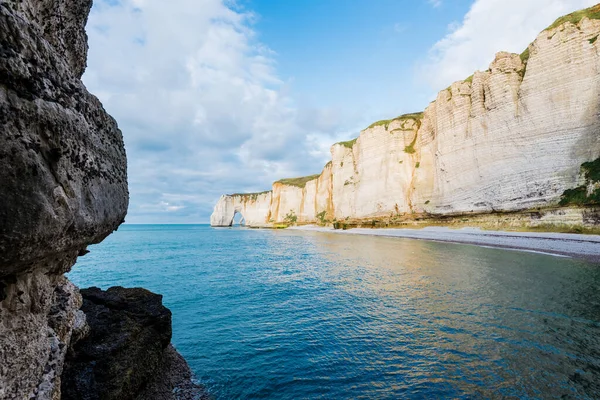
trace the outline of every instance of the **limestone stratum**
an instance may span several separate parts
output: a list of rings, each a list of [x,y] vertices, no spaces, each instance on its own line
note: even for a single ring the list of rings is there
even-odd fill
[[[253,194],[224,195],[219,200],[210,219],[213,226],[231,226],[235,212],[241,213],[247,225],[259,227],[311,223],[327,224],[342,221],[359,225],[391,225],[420,220],[435,221],[452,217],[500,215],[525,226],[566,226],[596,229],[600,223],[600,181],[598,170],[600,154],[600,41],[600,4],[561,18],[538,35],[522,54],[499,52],[486,71],[479,71],[439,92],[436,99],[422,113],[406,114],[393,119],[373,123],[354,140],[335,144],[331,148],[332,159],[319,175],[275,181],[271,191]]]

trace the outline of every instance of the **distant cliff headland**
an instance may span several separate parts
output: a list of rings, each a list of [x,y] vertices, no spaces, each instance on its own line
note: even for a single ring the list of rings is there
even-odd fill
[[[360,133],[356,139],[334,144],[331,148],[332,159],[318,175],[276,181],[269,192],[222,195],[210,219],[213,226],[231,226],[235,213],[242,213],[248,227],[274,227],[313,223],[341,227],[364,226],[397,226],[421,224],[480,225],[488,227],[595,232],[600,230],[600,46],[600,4],[562,17],[541,32],[522,54],[498,53],[487,71],[479,71],[439,92],[436,99],[421,113],[408,114],[374,123]]]

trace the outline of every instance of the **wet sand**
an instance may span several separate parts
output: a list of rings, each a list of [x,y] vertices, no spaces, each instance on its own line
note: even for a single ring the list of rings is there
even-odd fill
[[[364,235],[407,238],[435,241],[457,243],[543,253],[559,256],[582,258],[592,262],[600,263],[600,235],[590,235],[555,233],[515,232],[499,231],[491,231],[474,228],[453,229],[440,227],[428,227],[421,229],[394,229],[380,228],[376,229],[360,228],[345,230],[335,230],[330,228],[308,225],[306,226],[292,227],[287,229],[354,235]]]

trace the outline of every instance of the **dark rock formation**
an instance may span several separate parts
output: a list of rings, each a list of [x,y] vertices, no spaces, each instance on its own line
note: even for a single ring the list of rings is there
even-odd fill
[[[63,399],[84,400],[96,400],[105,399],[124,400],[140,398],[150,399],[199,398],[202,394],[202,390],[191,382],[191,375],[185,362],[169,344],[171,337],[171,312],[162,305],[162,296],[140,288],[132,289],[114,287],[105,291],[95,288],[81,290],[83,301],[82,309],[85,313],[90,327],[90,335],[76,343],[67,357],[62,382]]]
[[[81,298],[77,289],[63,275],[90,243],[97,243],[117,228],[125,217],[128,201],[125,151],[121,134],[114,119],[107,114],[98,99],[87,91],[80,79],[86,65],[87,39],[85,27],[92,0],[0,0],[0,399],[60,399],[60,379],[65,353],[72,339],[86,335],[85,315],[79,311]]]
[[[189,368],[169,345],[171,334],[170,312],[162,306],[160,297],[142,289],[114,289],[108,292],[89,289],[85,305],[93,329],[90,334],[85,314],[80,310],[82,299],[78,289],[63,276],[90,244],[100,242],[123,222],[128,206],[126,158],[122,136],[114,119],[106,113],[98,99],[88,92],[80,79],[86,67],[87,41],[85,26],[93,0],[0,0],[0,399],[61,399],[61,385],[67,398],[103,398],[128,399],[142,394],[141,389],[154,390],[148,398],[173,398],[171,383],[181,384],[193,394]],[[75,358],[68,374],[62,374],[66,353],[71,348]],[[83,340],[79,346],[73,347],[76,340]],[[90,360],[94,360],[96,367],[89,367]],[[156,376],[174,378],[156,380]]]
[[[34,271],[43,268],[52,273],[61,273],[70,268],[77,256],[88,244],[99,242],[119,226],[127,213],[128,200],[125,151],[121,134],[114,119],[106,113],[98,99],[87,91],[80,79],[85,66],[86,35],[84,29],[91,1],[64,0],[60,1],[11,1],[0,2],[0,167],[0,277]]]
[[[192,374],[186,361],[170,344],[165,350],[163,355],[162,366],[159,374],[138,396],[136,400],[146,400],[150,399],[157,400],[170,400],[174,399],[181,400],[208,400],[212,398],[201,388],[192,381]]]

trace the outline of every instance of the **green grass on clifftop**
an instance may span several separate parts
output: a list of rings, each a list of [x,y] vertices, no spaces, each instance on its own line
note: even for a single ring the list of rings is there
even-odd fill
[[[347,141],[335,143],[337,145],[341,145],[350,149],[352,149],[358,138],[356,138],[349,141]]]
[[[590,19],[600,19],[600,4],[598,4],[589,8],[577,11],[562,17],[556,20],[553,24],[549,26],[546,30],[550,30],[555,28],[567,22],[570,22],[574,24],[578,24],[582,19],[586,17]]]
[[[237,193],[231,194],[228,196],[237,197],[241,197],[245,199],[246,200],[253,200],[253,201],[257,200],[258,196],[266,194],[271,192],[270,190],[268,191],[259,192],[251,193]]]
[[[372,124],[367,128],[365,129],[369,129],[378,126],[384,126],[387,131],[388,126],[393,122],[393,121],[411,119],[416,121],[420,121],[423,117],[423,112],[418,112],[420,113],[411,113],[402,115],[392,119],[387,120],[383,120],[375,122]]]
[[[320,174],[316,174],[314,175],[307,176],[303,177],[289,178],[279,180],[275,182],[280,184],[302,188],[304,188],[305,187],[307,182],[314,180],[318,178],[319,178]]]
[[[522,62],[526,64],[528,62],[530,55],[529,47],[528,45],[527,49],[520,54],[520,58]]]
[[[523,69],[519,72],[521,76],[521,78],[524,78],[525,74],[526,74],[527,66],[530,56],[530,53],[529,46],[520,54],[520,58],[524,65]]]
[[[590,19],[600,19],[600,4],[596,5],[586,9],[577,11],[567,15],[559,18],[551,25],[545,29],[545,31],[553,29],[558,27],[567,22],[570,22],[574,24],[578,24],[582,19],[586,17]],[[521,72],[521,76],[524,77],[530,56],[529,45],[520,55],[521,61],[524,63],[525,67]],[[590,44],[593,44],[597,39],[597,37],[590,39]]]

